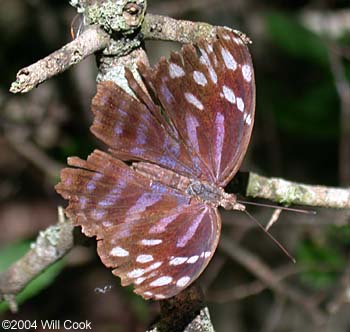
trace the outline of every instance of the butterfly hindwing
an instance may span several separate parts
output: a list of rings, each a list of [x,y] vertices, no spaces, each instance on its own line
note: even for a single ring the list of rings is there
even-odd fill
[[[181,206],[168,212],[167,216],[160,218],[149,218],[145,213],[132,228],[132,236],[128,237],[123,236],[130,229],[130,223],[124,223],[114,228],[103,240],[98,242],[98,252],[105,266],[113,267],[118,266],[112,272],[120,277],[123,286],[134,284],[135,292],[145,298],[151,298],[160,299],[172,297],[193,282],[205,268],[210,260],[217,246],[220,228],[220,218],[216,210],[197,202]]]
[[[221,222],[217,210],[160,183],[150,180],[139,174],[123,162],[106,153],[96,150],[86,161],[76,158],[70,159],[69,164],[77,168],[66,168],[61,173],[62,182],[56,186],[57,191],[70,202],[66,212],[76,225],[82,226],[83,232],[89,236],[98,236],[98,252],[104,264],[114,269],[113,273],[120,277],[123,285],[134,283],[136,292],[146,298],[166,298],[176,294],[196,279],[208,263],[214,252],[218,242]]]

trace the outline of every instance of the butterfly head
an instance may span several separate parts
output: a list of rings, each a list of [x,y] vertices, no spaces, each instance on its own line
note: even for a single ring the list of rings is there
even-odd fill
[[[220,206],[221,206],[226,210],[232,210],[245,211],[246,209],[245,205],[242,204],[237,202],[237,198],[236,195],[232,194],[229,194],[225,192],[223,192],[223,193],[220,200]]]

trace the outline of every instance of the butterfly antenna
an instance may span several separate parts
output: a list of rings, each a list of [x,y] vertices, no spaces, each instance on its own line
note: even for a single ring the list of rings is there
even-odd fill
[[[241,203],[245,205],[251,205],[263,207],[279,209],[283,210],[288,211],[296,212],[306,214],[310,214],[314,215],[318,213],[317,212],[313,210],[308,210],[296,208],[292,208],[275,205],[266,204],[262,203],[253,202],[237,200],[238,203]]]
[[[251,215],[248,211],[244,210],[244,211],[250,219],[254,221],[267,235],[285,254],[293,263],[296,263],[296,260],[287,250],[272,234],[267,231],[266,230],[256,218]]]

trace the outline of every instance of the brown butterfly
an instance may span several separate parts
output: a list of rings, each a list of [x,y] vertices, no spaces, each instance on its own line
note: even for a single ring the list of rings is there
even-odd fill
[[[55,188],[69,203],[66,213],[76,225],[80,225],[87,236],[96,236],[98,241],[98,253],[105,266],[113,268],[114,274],[120,277],[123,285],[134,284],[134,291],[147,299],[164,299],[174,296],[197,279],[212,258],[220,238],[221,222],[218,208],[245,210],[244,206],[238,203],[235,195],[225,193],[223,188],[232,178],[239,168],[248,146],[253,126],[255,105],[255,87],[252,61],[244,40],[237,32],[224,28],[219,28],[214,42],[200,41],[197,46],[185,45],[179,53],[172,53],[169,60],[162,58],[154,69],[140,64],[139,71],[148,91],[144,91],[127,68],[126,77],[135,97],[129,95],[112,82],[101,82],[91,105],[95,116],[91,132],[109,146],[109,153],[96,150],[85,161],[75,157],[69,158],[68,164],[73,167],[62,170],[61,181]]]

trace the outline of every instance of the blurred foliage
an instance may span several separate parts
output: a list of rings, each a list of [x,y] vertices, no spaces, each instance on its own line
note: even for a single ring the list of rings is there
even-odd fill
[[[315,138],[315,135],[321,138],[335,138],[339,132],[339,105],[337,93],[335,89],[334,80],[329,68],[329,60],[328,51],[325,42],[317,35],[302,26],[297,18],[293,16],[279,13],[266,14],[266,24],[271,42],[285,53],[280,56],[290,62],[283,69],[285,73],[281,73],[282,80],[277,81],[273,85],[273,109],[277,122],[281,129],[297,136],[301,135]],[[290,89],[293,84],[295,89]]]
[[[301,279],[305,284],[313,289],[317,289],[319,290],[332,285],[337,282],[343,272],[346,261],[345,259],[338,250],[328,243],[321,245],[321,244],[309,241],[304,241],[297,250],[297,261],[303,272],[300,275]]]
[[[39,276],[30,282],[24,290],[17,295],[16,300],[19,305],[38,294],[43,290],[52,284],[64,267],[64,258],[49,267]],[[11,264],[15,262],[21,257],[23,257],[30,247],[30,241],[22,241],[20,242],[0,249],[0,273],[8,268]],[[0,302],[0,314],[8,309],[8,305],[4,302]]]
[[[321,37],[315,34],[303,26],[301,24],[299,19],[293,15],[276,12],[266,14],[266,25],[269,36],[275,44],[285,50],[290,56],[303,59],[313,64],[317,64],[328,67],[328,53],[324,41],[321,40]]]

